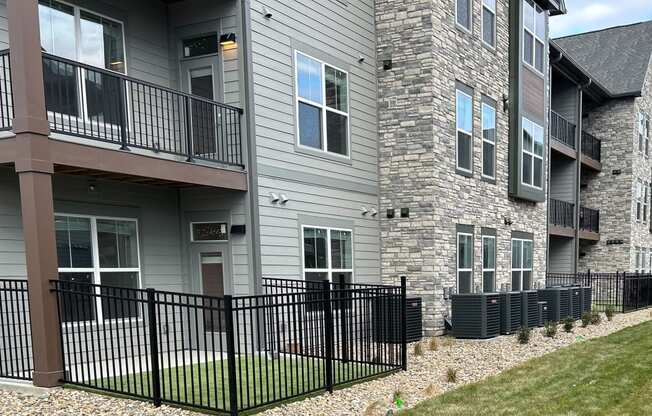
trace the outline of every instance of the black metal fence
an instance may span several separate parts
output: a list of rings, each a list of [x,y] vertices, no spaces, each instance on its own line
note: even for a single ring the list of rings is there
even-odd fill
[[[627,273],[623,272],[609,273],[594,273],[589,271],[584,273],[569,274],[557,273],[547,273],[546,282],[547,287],[558,286],[580,285],[592,287],[592,300],[594,309],[603,310],[610,306],[621,312],[630,312],[652,306],[652,274]]]
[[[601,141],[593,135],[584,131],[582,133],[582,143],[581,150],[583,154],[591,158],[596,161],[601,162]]]
[[[234,414],[321,391],[330,391],[337,386],[397,371],[406,367],[406,349],[404,334],[405,286],[340,285],[327,282],[303,283],[266,279],[263,295],[219,298],[161,291],[128,289],[53,280],[53,289],[58,295],[65,369],[65,382],[95,389],[149,399],[158,404],[165,402],[225,413]],[[394,332],[404,335],[397,341],[387,335]],[[399,310],[388,309],[398,304]]]
[[[556,226],[563,227],[574,228],[575,220],[575,205],[571,203],[554,199],[550,199],[549,210],[549,219],[550,223]]]
[[[550,136],[554,139],[574,149],[575,149],[575,134],[576,126],[559,114],[554,111],[550,111]]]
[[[64,58],[43,53],[43,71],[46,109],[52,132],[120,145],[120,149],[140,148],[184,157],[188,160],[201,159],[228,165],[242,167],[244,163],[241,139],[241,121],[242,109],[133,78],[120,73],[103,69]],[[0,51],[0,130],[11,128],[13,113],[9,50]]]
[[[2,279],[0,285],[0,377],[16,379],[31,380],[33,371],[33,363],[31,329],[31,324],[29,312],[29,300],[26,280],[14,280]]]

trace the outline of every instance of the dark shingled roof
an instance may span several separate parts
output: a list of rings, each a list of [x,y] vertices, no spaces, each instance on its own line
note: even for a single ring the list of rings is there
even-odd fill
[[[652,54],[652,21],[647,21],[630,25],[614,27],[556,39],[555,41],[565,53],[569,55],[584,68],[614,96],[621,96],[640,95]]]

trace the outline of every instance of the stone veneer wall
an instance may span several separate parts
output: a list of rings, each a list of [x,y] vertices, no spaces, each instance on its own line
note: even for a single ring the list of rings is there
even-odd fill
[[[634,271],[636,267],[636,247],[642,247],[652,253],[652,235],[649,227],[651,203],[648,208],[648,221],[644,223],[636,221],[636,205],[635,196],[637,179],[640,179],[649,184],[652,180],[652,142],[648,158],[638,151],[638,114],[640,110],[652,118],[652,89],[651,64],[648,70],[641,97],[612,100],[591,112],[585,122],[585,129],[602,140],[602,173],[587,175],[588,187],[582,190],[581,201],[587,207],[600,209],[600,230],[601,240],[596,243],[585,243],[581,244],[579,264],[581,268],[607,272],[619,271]],[[607,245],[607,240],[621,239],[625,243],[621,245]],[[620,169],[622,173],[618,175],[613,175],[613,169]],[[650,259],[646,256],[646,264],[649,269]]]
[[[455,27],[454,7],[444,7],[430,0],[409,3],[397,0],[377,0],[376,5],[379,92],[381,255],[383,280],[394,283],[399,275],[408,276],[408,292],[424,298],[424,326],[427,334],[440,333],[449,305],[443,300],[443,287],[456,287],[456,224],[474,225],[474,284],[482,284],[481,227],[494,228],[497,235],[496,286],[511,282],[511,232],[520,231],[534,233],[534,282],[543,282],[545,278],[547,239],[545,203],[536,204],[508,198],[508,113],[503,110],[502,96],[508,93],[509,70],[508,65],[508,0],[499,0],[497,6],[497,47],[495,51],[482,46],[480,38],[480,2],[473,2],[473,33],[469,34]],[[474,121],[473,178],[468,178],[455,173],[455,80],[474,88]],[[496,184],[481,180],[481,94],[496,100],[497,107]],[[384,71],[381,63],[390,56],[393,69]],[[410,218],[399,218],[402,206],[410,209]],[[396,218],[386,219],[387,208],[396,208]],[[510,226],[505,225],[505,217],[513,221]]]

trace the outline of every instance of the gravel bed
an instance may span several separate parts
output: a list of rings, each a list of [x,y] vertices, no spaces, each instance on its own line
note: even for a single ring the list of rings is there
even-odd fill
[[[602,324],[585,328],[577,326],[571,334],[563,332],[561,325],[555,338],[544,338],[543,329],[534,329],[529,344],[520,346],[515,336],[504,336],[485,341],[457,340],[445,337],[437,337],[437,350],[431,351],[429,339],[422,342],[423,356],[414,356],[414,343],[409,348],[408,371],[396,373],[390,376],[335,391],[332,395],[327,394],[277,407],[261,413],[268,416],[312,415],[316,416],[347,415],[385,415],[389,409],[396,409],[391,400],[395,391],[399,391],[407,407],[465,384],[478,381],[531,359],[574,343],[597,337],[604,336],[619,330],[651,319],[652,311],[644,310],[624,315],[619,314],[609,323],[602,314]],[[0,388],[0,414],[25,415],[169,415],[190,416],[198,413],[163,405],[157,409],[147,402],[117,398],[70,389],[56,389],[39,397]],[[447,382],[447,372],[449,368],[457,370],[457,383]]]

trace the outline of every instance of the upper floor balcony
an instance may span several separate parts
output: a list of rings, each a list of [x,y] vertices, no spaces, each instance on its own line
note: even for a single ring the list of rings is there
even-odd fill
[[[576,228],[576,204],[551,198],[549,201],[549,225],[550,223],[549,233],[553,235],[568,237],[574,237]],[[579,237],[583,239],[594,240],[598,240],[600,230],[599,226],[600,218],[599,210],[588,208],[580,205],[579,210]]]
[[[576,125],[572,123],[555,111],[550,111],[550,137],[556,141],[563,144],[569,148],[575,150],[576,148],[575,140],[576,132]]]
[[[582,156],[590,158],[593,161],[599,164],[601,161],[601,141],[591,134],[586,132],[587,131],[582,131],[582,147],[581,145]]]
[[[550,122],[549,126],[552,149],[572,159],[577,159],[578,155],[577,130],[578,127],[573,123],[555,111],[550,110]],[[581,131],[580,154],[580,158],[583,165],[595,170],[601,170],[601,141],[592,135],[583,130]]]

